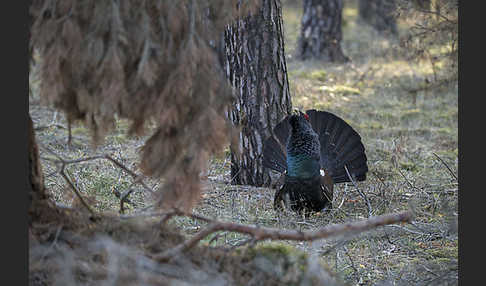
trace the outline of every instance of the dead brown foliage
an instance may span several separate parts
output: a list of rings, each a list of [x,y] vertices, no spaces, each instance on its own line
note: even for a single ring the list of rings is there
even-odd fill
[[[231,93],[221,71],[215,47],[226,24],[239,15],[255,8],[255,1],[228,1],[218,0],[196,1],[140,1],[136,0],[118,1],[34,0],[30,10],[33,20],[30,48],[39,54],[40,96],[43,101],[64,111],[69,123],[78,120],[83,122],[92,130],[95,143],[99,143],[113,126],[116,118],[126,118],[132,121],[130,134],[141,134],[148,123],[154,123],[157,129],[143,147],[141,167],[146,174],[166,178],[166,183],[160,194],[159,201],[161,206],[188,209],[198,200],[200,192],[199,175],[204,170],[209,155],[219,151],[227,141],[229,126],[225,121],[225,110],[231,102]]]

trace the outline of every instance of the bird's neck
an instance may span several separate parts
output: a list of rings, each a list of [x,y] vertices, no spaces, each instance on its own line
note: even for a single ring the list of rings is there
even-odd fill
[[[293,131],[287,144],[287,176],[293,177],[301,179],[315,178],[320,176],[320,146],[317,134],[310,129]]]
[[[297,156],[287,156],[287,176],[303,179],[314,178],[320,176],[320,168],[319,161],[315,158],[310,157],[303,155]]]

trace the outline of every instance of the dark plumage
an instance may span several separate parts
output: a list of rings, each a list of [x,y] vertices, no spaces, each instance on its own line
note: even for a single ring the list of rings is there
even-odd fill
[[[305,210],[310,211],[320,211],[331,208],[332,204],[333,184],[337,183],[350,182],[345,165],[354,181],[365,181],[368,169],[364,146],[358,133],[348,124],[343,120],[335,115],[324,111],[309,110],[304,113],[289,115],[274,128],[273,135],[264,142],[263,155],[263,166],[284,174],[284,184],[275,193],[274,208],[279,209],[284,205],[298,212]],[[320,174],[322,169],[324,172],[324,176]]]

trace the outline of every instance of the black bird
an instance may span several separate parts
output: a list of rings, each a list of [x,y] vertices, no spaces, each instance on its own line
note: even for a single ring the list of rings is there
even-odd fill
[[[263,154],[263,165],[282,174],[284,181],[282,186],[277,189],[274,200],[274,208],[278,210],[285,206],[299,213],[303,211],[312,212],[318,212],[332,209],[333,184],[338,183],[351,182],[347,172],[356,182],[365,180],[368,169],[364,146],[361,141],[361,137],[352,127],[339,117],[329,112],[313,110],[307,110],[306,113],[299,112],[288,116],[274,128],[273,135],[264,141]]]

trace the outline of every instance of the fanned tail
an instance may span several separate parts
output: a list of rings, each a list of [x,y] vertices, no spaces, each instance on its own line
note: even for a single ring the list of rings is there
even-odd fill
[[[286,145],[287,139],[290,133],[290,125],[288,121],[289,115],[279,123],[277,125],[273,130],[274,135],[265,140],[263,147],[263,166],[279,172],[283,173],[287,170],[286,153]]]
[[[264,142],[263,153],[263,166],[279,172],[283,173],[287,170],[286,156],[282,149],[281,150],[280,143],[274,137],[270,137]]]
[[[321,151],[320,167],[327,171],[335,183],[351,182],[344,166],[347,168],[351,176],[355,181],[364,181],[368,170],[367,159],[364,146],[358,133],[347,123],[342,119],[331,113],[323,111],[311,110],[305,111],[309,117],[309,121],[314,130],[319,136]],[[290,132],[289,115],[273,129],[274,135],[264,141],[263,152],[263,165],[268,168],[283,173],[287,170],[286,153],[286,143]]]
[[[334,183],[351,182],[344,166],[347,168],[351,176],[355,181],[362,181],[366,179],[366,174],[368,170],[364,145],[362,144],[360,135],[348,124],[344,120],[329,112],[313,110],[309,110],[305,112],[309,115],[309,120],[314,130],[319,136],[321,151],[321,158],[320,162],[321,168],[325,169],[333,179]]]

